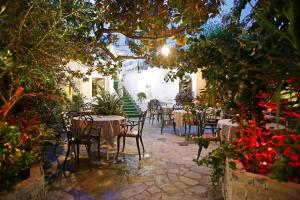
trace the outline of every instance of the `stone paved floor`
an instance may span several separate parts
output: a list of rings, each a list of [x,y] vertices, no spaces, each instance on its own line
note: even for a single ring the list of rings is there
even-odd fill
[[[167,128],[161,136],[160,131],[160,125],[156,123],[152,125],[146,121],[143,135],[143,139],[146,151],[144,157],[139,162],[136,148],[135,139],[131,138],[126,139],[125,151],[119,155],[119,160],[115,161],[115,151],[109,151],[109,155],[108,160],[104,151],[103,153],[101,163],[96,159],[96,152],[94,152],[93,170],[89,171],[89,166],[85,155],[81,153],[82,158],[76,171],[72,172],[69,177],[65,178],[59,169],[64,159],[64,150],[57,159],[50,162],[45,173],[48,178],[47,191],[47,200],[61,199],[62,200],[75,199],[73,200],[98,199],[104,200],[151,199],[173,200],[178,199],[182,200],[205,199],[222,199],[220,191],[214,190],[211,186],[209,175],[210,171],[207,167],[198,166],[192,161],[197,155],[198,147],[192,143],[186,146],[179,145],[186,139],[182,136],[174,135],[171,128]],[[217,146],[213,143],[209,148],[203,150],[202,155],[206,155],[211,150]],[[69,163],[71,167],[72,159]]]

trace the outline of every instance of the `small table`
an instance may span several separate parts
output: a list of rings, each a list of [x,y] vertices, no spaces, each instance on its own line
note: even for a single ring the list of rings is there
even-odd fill
[[[95,129],[100,126],[102,127],[101,130],[101,138],[103,138],[107,143],[109,145],[112,147],[114,147],[114,137],[118,135],[120,132],[120,124],[126,119],[122,116],[111,115],[109,116],[91,115],[93,119],[93,128],[95,128]],[[79,122],[78,117],[74,117],[72,120],[72,124],[75,126],[79,126]]]

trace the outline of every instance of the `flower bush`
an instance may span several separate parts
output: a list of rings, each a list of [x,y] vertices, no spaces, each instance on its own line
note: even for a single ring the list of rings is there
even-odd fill
[[[190,90],[184,90],[184,91],[177,93],[176,97],[175,98],[177,104],[181,104],[192,103],[194,100],[193,92]]]
[[[34,151],[29,149],[27,143],[28,139],[27,135],[21,132],[17,126],[9,126],[8,123],[5,123],[0,126],[0,191],[5,190],[10,190],[15,184],[17,179],[17,175],[23,170],[28,169],[34,158]]]
[[[197,62],[191,64],[195,66],[202,66],[202,74],[207,81],[206,90],[221,91],[223,95],[219,96],[221,104],[225,105],[229,102],[234,103],[234,111],[238,114],[237,121],[239,125],[236,131],[235,139],[230,141],[197,162],[214,168],[212,176],[215,184],[219,183],[215,177],[222,177],[224,171],[225,157],[233,158],[242,162],[247,171],[269,176],[279,181],[291,181],[299,183],[300,158],[300,74],[299,45],[300,41],[299,24],[295,17],[298,12],[295,8],[299,8],[299,2],[290,0],[276,0],[272,1],[258,1],[253,4],[249,16],[243,21],[239,21],[241,12],[250,1],[234,1],[236,2],[231,12],[224,21],[224,28],[212,37],[202,38],[202,42],[192,49],[190,57],[196,54]],[[221,158],[222,162],[213,163],[216,158]],[[230,163],[230,167],[234,168],[234,163]],[[269,128],[272,122],[274,128]]]
[[[43,141],[47,140],[54,141],[53,135],[53,129],[47,127],[44,123],[41,115],[36,110],[29,106],[25,106],[20,102],[22,105],[22,112],[17,111],[16,107],[14,111],[18,114],[12,114],[8,115],[5,122],[0,124],[0,191],[8,191],[12,189],[15,185],[21,172],[30,168],[30,165],[35,162],[40,161],[41,157],[41,148],[43,144]]]

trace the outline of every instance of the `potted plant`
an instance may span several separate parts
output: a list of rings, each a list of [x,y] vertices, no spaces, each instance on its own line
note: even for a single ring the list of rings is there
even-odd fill
[[[107,91],[106,91],[102,88],[101,87],[99,95],[97,95],[95,99],[95,103],[93,107],[93,111],[97,114],[100,115],[122,115],[122,109],[123,103],[122,98],[115,93],[111,94]]]
[[[140,104],[147,98],[146,94],[144,92],[140,92],[137,94],[137,98]]]
[[[71,108],[71,111],[77,111],[77,112],[81,111],[81,110],[83,107],[84,103],[83,96],[79,93],[77,94],[72,96],[71,106],[70,110]]]
[[[184,90],[181,92],[177,93],[176,97],[175,98],[177,104],[187,105],[191,105],[189,104],[193,103],[194,99],[194,96],[192,91],[187,89],[188,90]]]

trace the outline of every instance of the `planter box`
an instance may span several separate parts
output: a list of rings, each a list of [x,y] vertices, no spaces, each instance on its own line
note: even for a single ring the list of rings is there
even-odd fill
[[[41,200],[45,199],[45,183],[43,169],[41,164],[34,164],[30,169],[30,177],[22,181],[17,184],[15,190],[10,192],[4,192],[0,193],[0,200]]]
[[[234,160],[236,163],[237,169],[233,170],[228,167],[228,162],[233,160],[226,160],[226,166],[224,180],[224,188],[223,193],[224,199],[229,200],[243,200],[245,199],[250,200],[254,199],[265,200],[289,200],[300,199],[300,184],[292,183],[293,182],[285,183],[276,181],[265,176],[251,173],[246,171],[243,166],[239,161]]]

